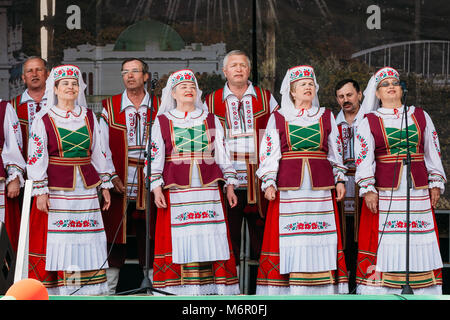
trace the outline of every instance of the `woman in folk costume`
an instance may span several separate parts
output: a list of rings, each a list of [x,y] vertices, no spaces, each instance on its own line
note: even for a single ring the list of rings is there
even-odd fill
[[[53,288],[49,288],[49,293],[63,295],[74,294],[87,295],[104,294],[108,290],[105,272],[107,264],[106,236],[104,230],[97,191],[99,187],[105,200],[104,209],[108,207],[110,202],[109,188],[113,188],[110,182],[110,173],[106,172],[106,160],[100,144],[99,127],[94,113],[87,108],[84,93],[85,85],[78,67],[70,65],[64,65],[53,68],[47,82],[47,92],[48,110],[39,114],[33,123],[30,136],[27,169],[29,179],[33,180],[33,188],[32,195],[35,196],[36,209],[48,213],[48,218],[47,229],[46,244],[46,271],[58,271],[61,275]]]
[[[260,166],[256,173],[262,181],[262,188],[269,203],[259,269],[257,277],[257,294],[295,294],[299,295],[348,293],[348,280],[344,256],[340,236],[340,228],[336,202],[342,200],[345,194],[346,168],[342,162],[342,145],[334,117],[330,111],[320,106],[317,97],[318,86],[313,68],[309,66],[298,66],[288,70],[281,86],[282,101],[280,110],[273,113],[270,118],[260,147]]]
[[[360,195],[364,196],[358,242],[357,275],[357,294],[391,294],[400,293],[406,281],[406,195],[407,189],[406,166],[402,163],[406,156],[407,147],[405,123],[407,119],[411,163],[412,187],[410,191],[410,259],[409,263],[410,277],[410,285],[415,294],[442,294],[442,261],[439,249],[438,234],[433,209],[444,190],[446,179],[440,156],[440,148],[437,134],[431,118],[423,109],[413,106],[407,107],[405,120],[404,106],[402,102],[403,91],[401,87],[399,73],[394,68],[386,67],[376,72],[368,82],[363,103],[374,110],[363,119],[358,128],[355,143],[355,149],[357,170],[355,178],[360,188]]]
[[[11,104],[0,99],[0,124],[2,124],[0,132],[0,151],[1,155],[0,160],[0,222],[4,222],[13,250],[17,250],[18,239],[20,226],[20,210],[17,198],[20,192],[20,188],[24,185],[24,173],[26,164],[22,154],[22,136],[17,115]],[[14,198],[14,201],[10,201]]]
[[[218,181],[225,180],[226,198],[232,208],[238,203],[233,188],[238,185],[236,174],[224,146],[223,128],[216,116],[207,112],[201,101],[201,93],[193,71],[184,69],[177,71],[170,76],[162,93],[161,103],[156,120],[152,127],[151,176],[151,186],[158,209],[156,226],[154,268],[154,287],[179,295],[232,294],[239,294],[239,288],[235,262],[230,243],[222,189]]]

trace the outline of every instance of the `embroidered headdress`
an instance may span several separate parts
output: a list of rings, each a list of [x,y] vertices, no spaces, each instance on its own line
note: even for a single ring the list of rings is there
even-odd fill
[[[47,99],[47,106],[51,107],[57,104],[57,98],[54,92],[55,83],[60,80],[65,79],[77,79],[79,87],[79,91],[77,99],[75,104],[81,106],[87,106],[87,104],[84,92],[87,86],[84,82],[80,69],[76,66],[72,65],[61,65],[53,68],[52,69],[49,76],[46,81],[46,89],[45,96]]]
[[[281,101],[281,107],[280,111],[287,120],[289,121],[291,117],[289,116],[295,114],[295,106],[290,96],[290,84],[296,81],[304,79],[313,79],[315,84],[316,94],[312,102],[312,106],[319,107],[319,102],[317,94],[319,89],[319,85],[318,85],[313,67],[306,65],[298,65],[300,66],[293,67],[287,70],[286,74],[282,82],[280,92],[282,96]]]
[[[384,67],[376,72],[375,75],[375,81],[377,86],[379,85],[382,80],[389,78],[394,78],[400,81],[400,76],[398,72],[398,71],[393,68],[389,67]]]
[[[379,106],[379,100],[376,96],[376,92],[377,88],[381,81],[386,80],[384,79],[392,78],[396,79],[400,81],[400,76],[398,71],[391,67],[387,66],[380,69],[372,75],[368,83],[366,88],[363,93],[364,97],[363,101],[361,105],[361,108],[364,113],[368,113],[376,110]]]
[[[170,75],[168,79],[165,87],[162,91],[161,102],[160,106],[158,110],[158,115],[162,114],[175,108],[176,108],[176,102],[172,95],[172,90],[178,85],[183,82],[191,82],[195,84],[197,93],[197,97],[195,103],[194,103],[196,108],[204,108],[203,104],[201,100],[202,92],[198,86],[197,80],[193,71],[189,69],[183,69],[175,72]]]
[[[70,78],[79,80],[80,76],[80,71],[78,67],[77,66],[69,65],[62,65],[52,69],[52,73],[51,76],[53,76],[55,83],[61,79]]]

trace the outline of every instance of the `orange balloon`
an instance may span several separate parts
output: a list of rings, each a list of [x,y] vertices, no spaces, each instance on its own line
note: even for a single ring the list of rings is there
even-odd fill
[[[47,290],[43,284],[39,281],[35,279],[24,279],[17,282],[10,287],[6,293],[4,297],[9,296],[13,297],[17,300],[48,300],[49,298]]]

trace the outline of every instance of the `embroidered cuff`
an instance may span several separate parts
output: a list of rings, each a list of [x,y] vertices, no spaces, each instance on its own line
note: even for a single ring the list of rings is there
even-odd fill
[[[229,185],[234,185],[234,188],[238,188],[240,184],[239,179],[238,181],[237,174],[234,172],[225,172],[224,175],[225,183],[225,187]]]
[[[378,193],[378,192],[373,184],[369,184],[369,185],[360,186],[359,192],[359,196],[362,197],[368,192],[372,191],[373,192]]]
[[[428,178],[429,182],[429,187],[430,189],[436,187],[440,189],[441,190],[441,194],[443,194],[445,190],[445,187],[446,179],[442,176],[438,174],[430,174]]]
[[[25,183],[24,178],[24,170],[18,166],[16,165],[12,165],[12,164],[6,166],[6,169],[8,176],[6,180],[6,185],[17,177],[19,177],[20,187],[23,187]]]
[[[150,190],[153,191],[156,187],[160,186],[164,186],[164,181],[161,174],[152,174],[150,177]]]
[[[111,175],[107,173],[104,173],[99,175],[102,182],[100,186],[101,189],[110,189],[114,188],[114,186],[111,181]]]
[[[348,181],[348,179],[346,175],[345,174],[346,171],[336,170],[334,170],[334,179],[336,184],[338,180],[339,181],[344,181],[344,182]]]
[[[273,186],[275,189],[276,191],[277,189],[276,181],[273,179],[268,179],[262,183],[261,186],[262,191],[265,192],[265,191],[269,186]]]
[[[48,181],[46,178],[45,180],[37,181],[33,181],[32,196],[35,196],[49,193],[48,185]]]
[[[270,172],[268,172],[259,178],[262,180],[261,189],[264,193],[269,186],[273,186],[277,191],[276,181],[276,177],[277,173],[274,171]]]

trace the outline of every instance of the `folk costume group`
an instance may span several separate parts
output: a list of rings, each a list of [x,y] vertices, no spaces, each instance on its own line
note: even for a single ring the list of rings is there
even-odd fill
[[[102,101],[103,110],[98,118],[87,106],[81,69],[72,65],[60,65],[48,71],[44,60],[34,56],[24,63],[23,78],[28,90],[9,102],[0,101],[2,161],[0,168],[0,220],[5,223],[11,242],[16,250],[19,231],[21,189],[26,179],[33,180],[29,252],[29,277],[40,280],[52,295],[103,295],[116,293],[120,270],[127,256],[127,238],[131,234],[137,237],[139,265],[144,266],[145,249],[151,251],[153,287],[177,295],[240,295],[239,270],[242,219],[246,219],[250,235],[252,258],[259,262],[256,284],[257,295],[314,295],[350,293],[348,262],[344,253],[345,229],[345,208],[353,206],[358,247],[355,268],[350,271],[355,279],[357,294],[377,294],[400,293],[405,281],[406,167],[403,163],[408,145],[411,156],[411,169],[410,274],[412,287],[417,294],[442,294],[442,264],[434,209],[446,182],[437,132],[428,113],[419,107],[403,105],[399,73],[391,67],[380,68],[370,79],[363,96],[356,81],[347,78],[336,85],[336,100],[342,109],[336,118],[329,109],[319,106],[319,86],[313,66],[303,65],[289,68],[281,84],[279,105],[269,91],[254,85],[249,81],[250,61],[244,52],[236,50],[226,54],[222,68],[227,80],[223,88],[209,94],[203,99],[194,70],[184,69],[171,73],[159,98],[147,91],[148,67],[144,61],[132,58],[123,61],[121,72],[125,91]],[[145,247],[147,223],[150,227],[151,248]],[[153,211],[151,222],[144,219],[148,205]],[[405,116],[408,124],[409,141],[406,145]],[[153,195],[149,204],[146,200],[148,190]]]

